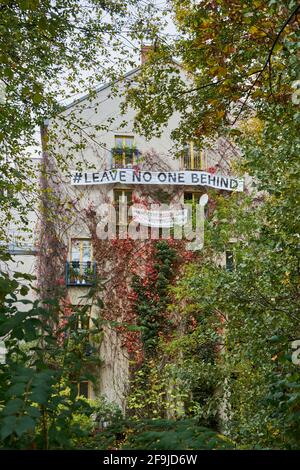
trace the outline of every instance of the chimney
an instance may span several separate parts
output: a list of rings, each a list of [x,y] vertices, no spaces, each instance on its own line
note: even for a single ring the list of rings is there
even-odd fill
[[[150,54],[153,50],[153,46],[149,45],[143,45],[141,48],[141,63],[142,65],[148,60],[149,52]]]

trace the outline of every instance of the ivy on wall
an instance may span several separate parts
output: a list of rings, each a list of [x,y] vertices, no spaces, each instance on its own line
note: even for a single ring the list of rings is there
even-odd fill
[[[137,324],[141,326],[142,330],[142,341],[144,350],[146,355],[153,355],[159,340],[159,336],[168,330],[168,326],[170,327],[169,320],[166,315],[166,308],[169,300],[168,289],[170,282],[175,275],[176,263],[178,259],[178,255],[175,248],[170,245],[167,240],[161,240],[156,242],[154,246],[152,263],[148,264],[143,275],[134,275],[132,281],[132,288],[136,295],[136,298],[134,307],[137,314]]]

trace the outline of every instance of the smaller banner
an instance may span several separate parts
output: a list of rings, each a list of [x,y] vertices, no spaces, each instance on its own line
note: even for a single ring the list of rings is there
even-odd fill
[[[181,226],[186,224],[188,217],[188,213],[187,209],[167,210],[159,211],[161,210],[149,210],[132,206],[132,216],[134,221],[144,226],[152,227],[157,228],[169,228],[175,225],[179,225]]]

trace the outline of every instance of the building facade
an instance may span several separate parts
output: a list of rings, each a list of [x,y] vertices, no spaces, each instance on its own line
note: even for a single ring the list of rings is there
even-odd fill
[[[99,381],[96,389],[87,381],[78,385],[81,393],[91,398],[100,394],[117,403],[125,410],[127,393],[130,387],[130,369],[131,357],[121,333],[122,323],[128,321],[129,304],[127,287],[130,282],[129,266],[134,258],[135,270],[144,270],[143,253],[144,240],[132,241],[130,251],[126,251],[127,236],[123,230],[132,219],[132,212],[124,222],[122,210],[124,201],[129,206],[138,205],[142,215],[151,211],[150,204],[160,206],[167,203],[169,209],[185,203],[194,206],[209,187],[214,187],[216,191],[229,195],[231,190],[241,190],[241,182],[235,179],[230,180],[230,167],[232,159],[236,158],[236,151],[226,139],[220,139],[210,148],[201,148],[194,142],[187,142],[182,151],[180,159],[174,152],[174,143],[171,137],[172,130],[178,126],[179,116],[175,114],[171,117],[160,138],[148,140],[133,131],[134,110],[129,108],[125,114],[120,114],[126,85],[133,86],[141,68],[136,68],[127,74],[119,84],[117,93],[112,84],[103,85],[91,96],[86,96],[69,105],[58,115],[46,123],[42,130],[43,153],[41,185],[44,194],[39,235],[39,252],[37,270],[41,291],[47,292],[54,286],[65,287],[67,303],[75,308],[85,302],[89,303],[91,318],[103,317],[106,321],[103,325],[103,335],[99,351],[103,363],[97,373]],[[90,288],[95,285],[96,279],[100,279],[99,291],[103,292],[104,309],[94,303],[92,298],[85,297]],[[111,218],[109,206],[115,209],[116,222],[112,240],[105,239],[106,222]],[[155,237],[160,238],[163,234],[159,223],[154,227]],[[229,251],[227,255],[228,266],[232,261]],[[170,229],[166,237],[173,237]]]

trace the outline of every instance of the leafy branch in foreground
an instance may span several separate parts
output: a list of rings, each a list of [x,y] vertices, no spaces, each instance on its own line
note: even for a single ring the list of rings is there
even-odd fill
[[[32,302],[23,297],[28,291],[29,287],[21,286],[23,275],[16,272],[12,279],[2,273],[0,277],[0,291],[1,295],[0,312],[0,334],[7,349],[5,363],[0,365],[1,384],[0,401],[0,445],[5,448],[33,449],[66,448],[72,447],[73,439],[84,435],[84,431],[74,418],[78,413],[90,417],[94,410],[86,400],[78,398],[78,384],[82,381],[92,381],[96,387],[95,369],[101,363],[99,353],[101,341],[101,321],[97,318],[92,320],[94,324],[89,330],[78,328],[78,323],[86,325],[90,314],[91,304],[96,300],[93,292],[87,295],[81,307],[77,307],[75,311],[61,299],[47,299],[42,303],[37,300]]]

